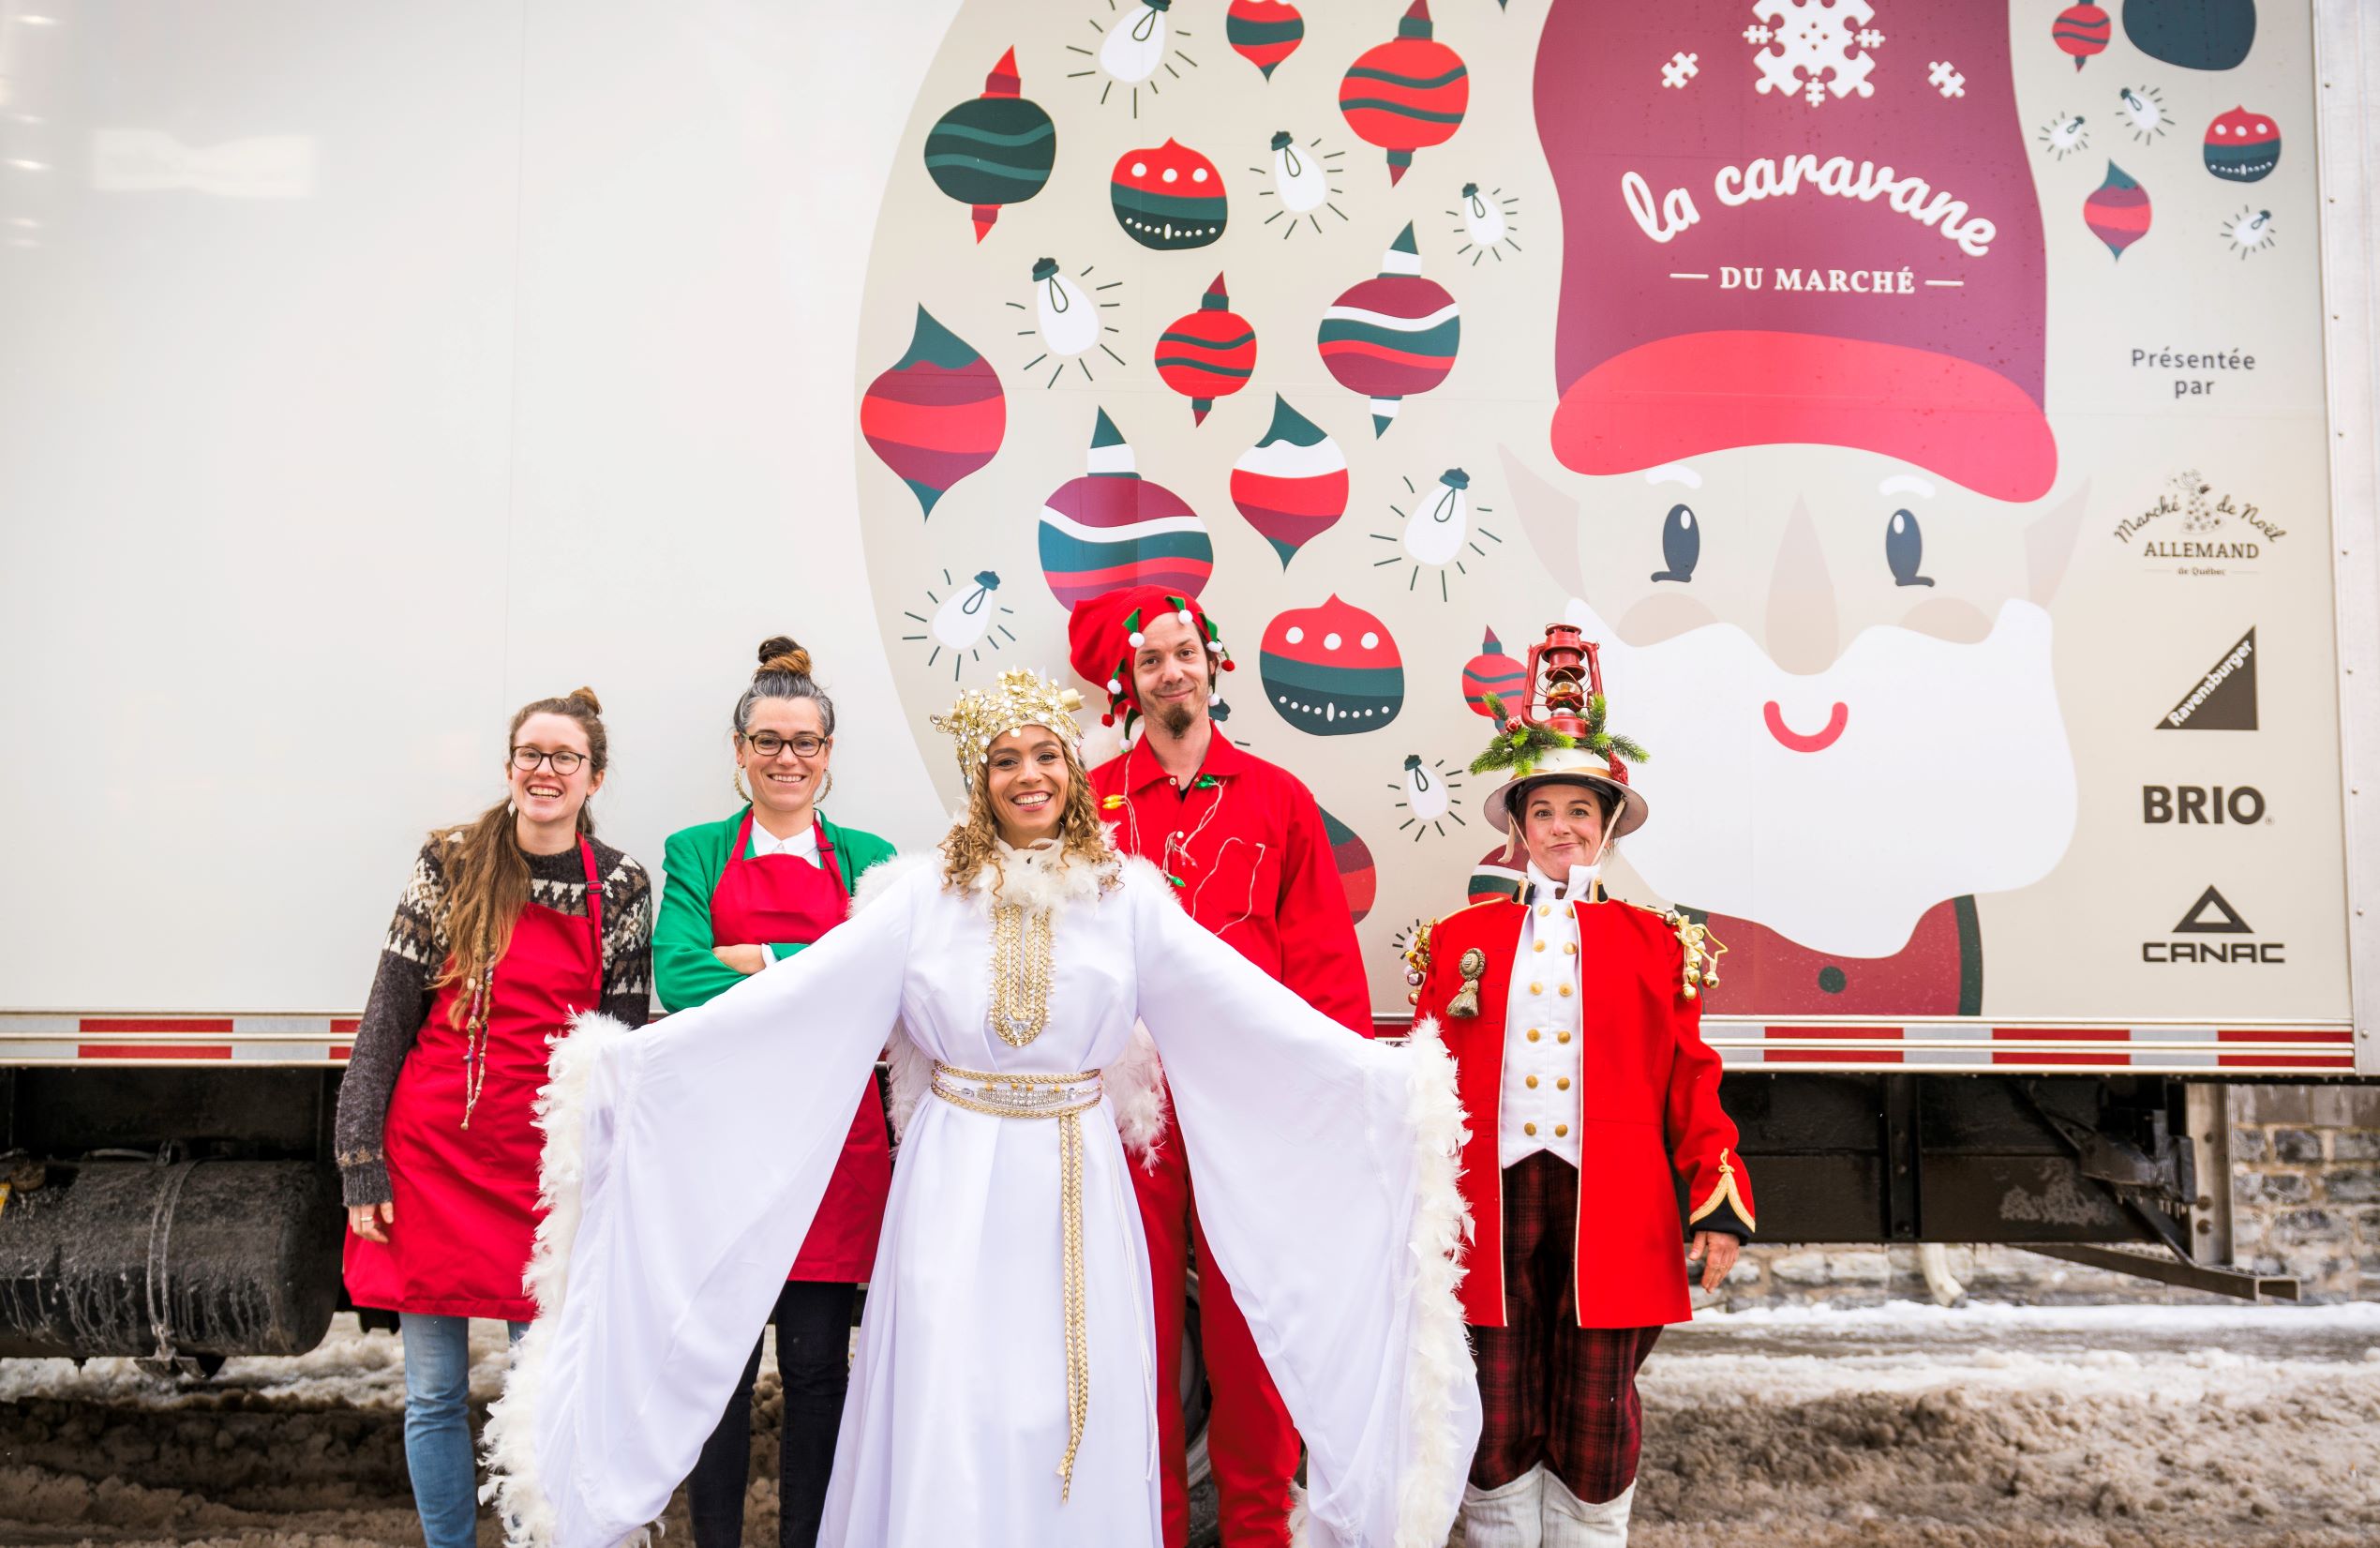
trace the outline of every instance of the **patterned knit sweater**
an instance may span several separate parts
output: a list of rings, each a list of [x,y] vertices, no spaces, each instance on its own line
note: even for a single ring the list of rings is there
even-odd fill
[[[435,838],[421,849],[392,921],[339,1091],[335,1145],[347,1205],[381,1203],[393,1197],[382,1147],[385,1116],[398,1073],[435,1000],[432,982],[448,956],[442,847]],[[629,856],[595,839],[591,845],[604,891],[604,988],[600,1010],[633,1026],[650,1019],[653,893],[647,871]],[[585,918],[587,883],[576,847],[557,854],[529,856],[532,901],[567,915]]]

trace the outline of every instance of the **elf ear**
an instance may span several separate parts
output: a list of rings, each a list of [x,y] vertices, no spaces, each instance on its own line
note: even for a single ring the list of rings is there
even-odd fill
[[[1497,451],[1525,534],[1548,576],[1573,596],[1584,594],[1579,553],[1580,508],[1575,500],[1531,470],[1510,448],[1500,443]]]
[[[2088,502],[2090,484],[2087,478],[2075,490],[2027,527],[2024,535],[2028,597],[2035,605],[2046,608],[2062,581]]]

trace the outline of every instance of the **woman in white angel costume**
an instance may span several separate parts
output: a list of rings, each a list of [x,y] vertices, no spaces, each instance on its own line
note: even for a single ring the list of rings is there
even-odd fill
[[[1480,1423],[1475,1383],[1455,1294],[1464,1220],[1455,1175],[1463,1122],[1449,1060],[1434,1041],[1390,1047],[1355,1039],[1192,923],[1158,870],[1110,847],[1079,759],[1074,692],[1015,669],[934,721],[955,739],[969,807],[936,853],[873,871],[848,922],[804,953],[647,1030],[588,1015],[556,1046],[544,1105],[546,1217],[529,1274],[540,1308],[487,1427],[493,1494],[516,1542],[601,1548],[641,1537],[689,1469],[746,1360],[829,1181],[855,1096],[891,1033],[895,1120],[904,1133],[844,1414],[819,1541],[856,1548],[999,1545],[1157,1548],[1160,1536],[1152,1306],[1126,1144],[1161,1132],[1160,1054],[1213,1248],[1308,1449],[1309,1486],[1294,1529],[1317,1548],[1439,1548],[1452,1524]]]

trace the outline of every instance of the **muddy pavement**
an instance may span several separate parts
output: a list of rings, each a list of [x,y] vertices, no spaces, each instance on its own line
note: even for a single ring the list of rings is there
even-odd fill
[[[2380,1541],[2380,1306],[2254,1309],[2095,1308],[2056,1311],[1898,1306],[1862,1312],[1779,1312],[1709,1318],[1666,1336],[1644,1377],[1648,1436],[1632,1541],[1648,1548],[1738,1541],[1797,1548],[2160,1548],[2200,1543],[2283,1548],[2362,1548]],[[0,1545],[211,1543],[301,1548],[367,1548],[420,1542],[403,1469],[399,1353],[394,1337],[362,1335],[343,1317],[323,1347],[298,1360],[233,1360],[212,1384],[174,1388],[142,1376],[124,1361],[0,1361]],[[776,1383],[764,1361],[747,1521],[750,1541],[774,1543]],[[501,1336],[491,1323],[475,1342],[474,1394],[492,1397],[501,1375]],[[663,1541],[691,1542],[681,1504]]]

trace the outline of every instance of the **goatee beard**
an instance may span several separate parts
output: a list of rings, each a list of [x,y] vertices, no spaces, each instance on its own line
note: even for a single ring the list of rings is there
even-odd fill
[[[1194,712],[1186,705],[1171,705],[1160,708],[1156,716],[1158,722],[1171,737],[1181,738],[1192,726],[1196,717]]]

